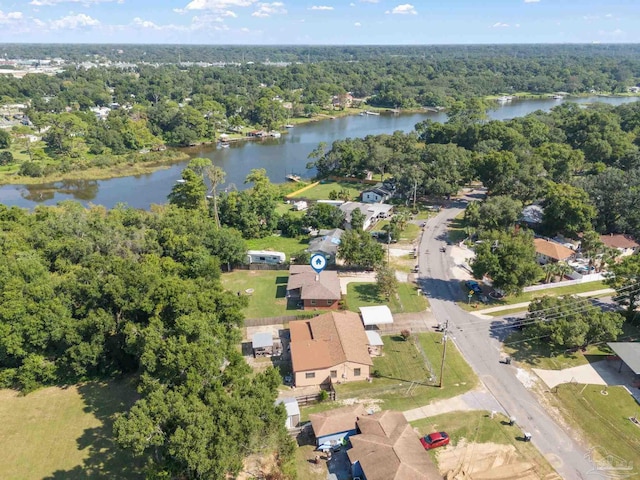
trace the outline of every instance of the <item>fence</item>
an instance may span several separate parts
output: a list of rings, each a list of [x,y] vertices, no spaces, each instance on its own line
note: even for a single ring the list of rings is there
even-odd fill
[[[321,397],[322,391],[326,391],[328,395],[327,401],[336,401],[336,394],[335,390],[330,383],[329,386],[322,389],[321,392],[313,394],[297,396],[296,399],[299,406],[306,406],[312,404],[319,403]]]
[[[251,264],[243,264],[235,265],[232,269],[245,270],[289,270],[289,264],[259,264],[253,263]]]
[[[525,292],[538,291],[552,288],[556,288],[566,286],[576,285],[595,281],[604,279],[604,276],[601,274],[589,274],[577,279],[545,284],[529,286],[522,289]]]
[[[278,325],[290,322],[290,321],[307,319],[312,318],[322,313],[318,311],[312,311],[314,312],[302,313],[295,315],[274,317],[262,318],[249,319],[245,319],[244,323],[245,327],[269,326],[274,325]]]
[[[380,183],[379,181],[373,180],[361,179],[353,177],[346,177],[332,176],[328,176],[329,180],[337,182],[341,182],[358,183],[373,185]]]

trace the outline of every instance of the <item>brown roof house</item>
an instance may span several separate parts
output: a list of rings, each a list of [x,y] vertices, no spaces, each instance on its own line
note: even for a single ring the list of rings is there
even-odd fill
[[[357,421],[358,434],[349,437],[352,447],[347,452],[351,463],[352,475],[370,480],[433,480],[442,478],[420,441],[418,436],[409,424],[401,412],[389,411],[384,411],[372,415],[360,416]]]
[[[309,419],[311,423],[316,439],[316,446],[320,449],[328,449],[334,446],[344,444],[346,438],[357,433],[356,421],[362,416],[367,415],[363,405],[358,404],[351,405],[319,413],[309,415]]]
[[[631,236],[622,234],[611,234],[609,235],[601,235],[600,238],[601,242],[607,247],[615,249],[620,252],[619,257],[629,256],[637,252],[640,246]]]
[[[353,312],[330,312],[308,320],[293,321],[289,323],[290,333],[290,349],[293,373],[296,386],[305,386],[320,385],[332,382],[344,382],[367,379],[370,375],[370,368],[373,364],[368,351],[368,339],[359,316]]]
[[[336,271],[322,271],[319,275],[308,265],[292,265],[289,270],[289,277],[287,285],[287,298],[294,300],[301,300],[304,310],[323,309],[337,309],[341,298],[340,282]]]
[[[575,256],[576,252],[558,243],[540,238],[535,238],[534,242],[536,254],[536,258],[539,263],[543,265],[552,262],[567,261],[573,259]]]

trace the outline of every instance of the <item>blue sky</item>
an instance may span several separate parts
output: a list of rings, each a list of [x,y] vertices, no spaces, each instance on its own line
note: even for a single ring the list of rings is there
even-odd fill
[[[216,44],[424,44],[481,43],[640,43],[640,0],[334,0],[284,0],[274,1],[240,0],[0,0],[0,42],[167,43]]]

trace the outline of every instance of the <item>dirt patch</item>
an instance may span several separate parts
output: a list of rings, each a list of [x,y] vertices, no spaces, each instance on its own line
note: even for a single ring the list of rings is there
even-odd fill
[[[449,446],[437,452],[438,467],[446,480],[491,480],[500,479],[539,480],[539,476],[536,472],[533,463],[522,461],[514,446],[491,443],[467,443],[464,439],[454,446]]]
[[[341,404],[346,406],[351,405],[358,403],[362,404],[367,412],[377,412],[382,410],[379,404],[384,401],[380,399],[362,398],[345,398],[347,399],[339,400]]]
[[[277,466],[275,454],[266,455],[258,454],[252,455],[244,459],[242,470],[235,480],[251,480],[257,478],[262,478],[266,475],[277,470]]]

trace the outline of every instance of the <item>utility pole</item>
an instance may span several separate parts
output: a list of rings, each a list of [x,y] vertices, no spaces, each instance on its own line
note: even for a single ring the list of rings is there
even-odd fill
[[[449,321],[446,319],[443,332],[443,350],[441,362],[439,388],[443,388],[444,384],[443,378],[444,366],[445,362],[447,345],[448,327]]]

